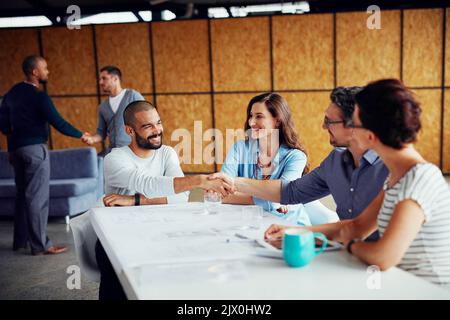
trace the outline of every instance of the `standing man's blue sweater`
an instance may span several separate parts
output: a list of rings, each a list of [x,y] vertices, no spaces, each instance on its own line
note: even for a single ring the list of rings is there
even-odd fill
[[[81,138],[82,132],[75,128],[61,117],[47,93],[37,90],[39,89],[30,83],[22,82],[12,87],[9,92],[5,95],[0,108],[0,130],[8,136],[8,150],[13,151],[21,147],[36,144],[46,143],[49,135],[48,128],[48,122],[57,130],[65,135],[77,138]]]

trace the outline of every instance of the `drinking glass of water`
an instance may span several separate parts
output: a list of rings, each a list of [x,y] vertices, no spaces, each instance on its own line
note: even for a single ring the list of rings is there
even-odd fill
[[[222,199],[220,194],[213,191],[205,191],[204,194],[204,199],[205,213],[210,214],[217,214],[219,211],[220,204],[222,203]]]
[[[260,229],[262,225],[263,214],[263,210],[260,206],[252,205],[250,206],[244,206],[242,209],[242,229]]]

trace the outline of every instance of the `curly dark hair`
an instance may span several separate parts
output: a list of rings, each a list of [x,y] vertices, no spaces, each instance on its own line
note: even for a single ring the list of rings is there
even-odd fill
[[[363,127],[375,133],[382,143],[396,149],[400,149],[406,143],[416,142],[417,135],[421,128],[421,123],[420,119],[421,111],[420,104],[415,98],[412,92],[400,81],[396,79],[382,79],[368,84],[362,91],[357,94],[355,98],[359,109],[359,115]]]
[[[341,111],[343,115],[343,120],[347,123],[351,122],[353,113],[355,108],[355,102],[354,98],[356,94],[362,90],[362,87],[353,86],[355,87],[335,87],[330,94],[330,99]]]

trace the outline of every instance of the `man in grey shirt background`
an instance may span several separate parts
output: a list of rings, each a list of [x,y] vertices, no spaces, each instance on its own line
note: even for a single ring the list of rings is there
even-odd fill
[[[328,155],[316,169],[295,181],[269,180],[262,181],[244,178],[231,178],[222,173],[217,173],[209,177],[226,179],[238,191],[264,199],[285,204],[307,203],[331,194],[337,206],[336,211],[341,220],[352,219],[361,214],[362,212],[379,193],[388,174],[388,170],[377,154],[373,150],[361,150],[356,143],[352,143],[352,116],[355,106],[354,95],[363,88],[357,87],[337,87],[330,94],[331,103],[326,110],[322,127],[328,131],[330,138],[330,144],[336,148]],[[367,240],[374,240],[379,239],[376,231]]]
[[[84,140],[87,144],[92,145],[99,142],[105,141],[108,135],[110,143],[100,155],[104,156],[110,152],[112,148],[125,146],[131,143],[131,139],[124,131],[123,112],[127,105],[134,101],[140,100],[144,100],[143,96],[135,90],[122,88],[121,84],[122,74],[119,68],[115,66],[106,66],[100,69],[100,76],[99,83],[103,92],[107,93],[110,96],[100,104],[98,110],[98,125],[95,135],[87,136]]]

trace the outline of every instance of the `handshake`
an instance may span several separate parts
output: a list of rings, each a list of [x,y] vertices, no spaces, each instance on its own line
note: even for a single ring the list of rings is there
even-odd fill
[[[86,144],[90,146],[96,143],[97,142],[93,136],[88,132],[84,132],[84,133],[81,138],[81,141]]]
[[[218,193],[224,198],[229,195],[233,194],[237,191],[235,183],[235,179],[222,172],[218,172],[213,174],[207,175],[200,175],[200,182],[198,186],[203,189],[209,191],[213,191]]]

